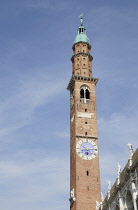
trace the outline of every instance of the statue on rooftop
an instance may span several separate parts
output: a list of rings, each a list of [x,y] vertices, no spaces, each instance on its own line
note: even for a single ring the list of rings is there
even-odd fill
[[[130,157],[132,157],[133,153],[133,151],[132,144],[129,144],[127,145],[129,149]]]
[[[111,189],[111,182],[109,181],[107,181],[108,185],[108,191],[112,190]]]
[[[118,164],[118,169],[117,167],[118,177],[120,175],[121,171],[121,167],[119,163]]]

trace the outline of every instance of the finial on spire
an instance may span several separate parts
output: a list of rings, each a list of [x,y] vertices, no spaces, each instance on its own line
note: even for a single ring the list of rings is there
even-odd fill
[[[81,27],[83,24],[83,20],[82,16],[83,18],[83,14],[82,12],[78,18],[80,18]]]
[[[84,26],[83,25],[83,20],[82,16],[83,18],[83,13],[81,13],[78,18],[80,19],[81,26],[79,26],[78,30],[78,34],[75,39],[74,41],[74,45],[75,44],[79,42],[85,42],[89,44],[90,44],[90,41],[86,34],[86,30]]]

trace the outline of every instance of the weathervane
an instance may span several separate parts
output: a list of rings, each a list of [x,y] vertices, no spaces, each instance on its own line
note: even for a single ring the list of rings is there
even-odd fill
[[[81,27],[83,24],[83,20],[82,16],[83,18],[83,14],[82,12],[78,18],[80,18]]]

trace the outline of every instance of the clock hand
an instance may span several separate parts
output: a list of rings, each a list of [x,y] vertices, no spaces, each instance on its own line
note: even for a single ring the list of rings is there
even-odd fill
[[[83,144],[82,147],[85,148],[81,150],[85,150],[84,149],[88,151],[92,154],[93,154],[93,151],[96,149],[92,148],[86,148]],[[90,151],[91,149],[92,151],[92,152]]]
[[[94,153],[89,150],[88,151],[92,154]]]
[[[90,151],[91,150],[89,149],[94,150],[90,148],[90,149],[85,147],[83,144],[82,147],[83,147],[89,152],[92,154],[94,153]]]
[[[96,150],[92,148],[91,148],[89,149],[88,149],[91,154],[94,154],[92,153]],[[90,151],[91,149],[92,151],[93,152]]]
[[[87,148],[86,147],[82,145],[87,151],[89,149]]]

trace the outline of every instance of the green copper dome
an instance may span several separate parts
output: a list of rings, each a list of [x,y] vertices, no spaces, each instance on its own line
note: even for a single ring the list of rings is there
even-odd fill
[[[85,42],[90,44],[90,41],[86,34],[86,31],[84,27],[82,26],[80,27],[79,27],[78,31],[78,35],[76,37],[74,41],[74,44],[80,42]]]
[[[74,42],[74,44],[80,42],[85,42],[89,44],[90,44],[90,41],[86,34],[86,30],[83,25],[83,20],[81,15],[81,21],[80,19],[81,25],[78,29],[78,34],[75,39]]]

